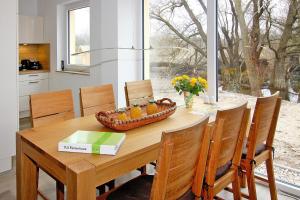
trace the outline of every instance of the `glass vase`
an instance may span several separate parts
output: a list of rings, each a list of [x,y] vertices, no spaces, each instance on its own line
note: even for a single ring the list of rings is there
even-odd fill
[[[187,108],[192,108],[193,106],[194,98],[194,94],[192,94],[189,92],[184,92],[184,96],[185,106]]]

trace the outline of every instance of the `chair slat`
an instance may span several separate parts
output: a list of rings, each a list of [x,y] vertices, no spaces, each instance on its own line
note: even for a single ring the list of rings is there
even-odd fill
[[[73,111],[69,111],[71,112],[60,113],[43,117],[37,118],[33,120],[33,125],[34,127],[38,127],[50,124],[61,122],[74,118],[75,114]]]

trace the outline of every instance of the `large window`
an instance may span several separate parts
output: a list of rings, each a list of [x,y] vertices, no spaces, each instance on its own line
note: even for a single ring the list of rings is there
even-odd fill
[[[218,64],[217,74],[218,80],[217,86],[219,101],[230,102],[240,99],[248,99],[250,107],[254,108],[256,97],[270,94],[279,90],[283,100],[275,137],[275,173],[278,180],[300,187],[300,153],[300,103],[300,31],[299,2],[294,0],[267,0],[218,0],[218,8],[212,15],[217,16],[216,41],[219,47],[215,49],[218,55],[215,59]],[[170,97],[182,103],[183,98],[177,95],[170,83],[171,77],[184,74],[207,77],[207,69],[214,66],[207,66],[207,5],[209,1],[203,0],[145,0],[144,15],[145,48],[151,50],[145,50],[144,61],[145,78],[152,80],[155,96],[160,97]],[[265,167],[257,169],[257,173],[266,174]]]
[[[89,65],[90,63],[90,52],[86,52],[90,50],[90,8],[88,7],[83,7],[85,8],[81,8],[68,10],[68,65]]]
[[[145,51],[145,60],[144,64],[145,78],[153,80],[152,81],[154,91],[156,98],[169,96],[178,103],[183,103],[183,98],[178,95],[171,85],[171,79],[176,76],[185,74],[191,76],[199,76],[206,78],[207,65],[206,40],[206,0],[197,1],[195,0],[178,1],[168,0],[145,0],[144,7],[144,25],[145,39],[144,43],[146,49],[151,48]]]

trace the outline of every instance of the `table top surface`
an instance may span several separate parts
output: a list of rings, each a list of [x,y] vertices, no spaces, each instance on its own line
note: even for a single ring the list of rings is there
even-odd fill
[[[24,130],[19,132],[24,140],[39,151],[49,156],[65,166],[81,160],[85,160],[101,169],[121,160],[126,159],[130,156],[134,156],[135,154],[139,154],[152,148],[158,148],[161,140],[161,135],[163,131],[175,129],[192,124],[199,120],[207,115],[210,115],[210,120],[212,121],[217,110],[235,106],[238,104],[234,102],[231,104],[221,105],[223,104],[212,105],[200,104],[192,109],[186,109],[183,107],[178,107],[175,113],[167,119],[154,123],[138,128],[126,131],[126,139],[115,156],[106,155],[88,154],[79,153],[61,152],[58,151],[58,143],[62,140],[78,130],[97,131],[113,131],[110,129],[105,127],[99,123],[93,115],[85,117],[77,118],[63,122],[37,128]]]

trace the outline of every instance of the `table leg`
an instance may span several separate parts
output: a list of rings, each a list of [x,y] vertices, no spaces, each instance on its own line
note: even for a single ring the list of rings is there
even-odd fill
[[[64,184],[59,181],[56,181],[56,199],[59,200],[64,200]]]
[[[16,174],[17,188],[17,200],[36,200],[37,198],[37,189],[38,185],[37,184],[38,168],[36,164],[26,155],[23,153],[22,146],[23,141],[22,140],[21,136],[17,133],[16,140],[16,168],[17,176]]]
[[[96,198],[96,191],[95,176],[96,178],[95,166],[90,163],[86,161],[82,160],[82,161],[77,162],[67,166],[67,199],[70,200],[95,200]]]

